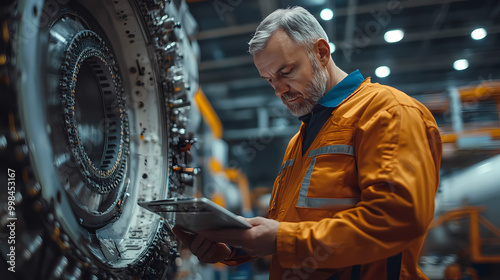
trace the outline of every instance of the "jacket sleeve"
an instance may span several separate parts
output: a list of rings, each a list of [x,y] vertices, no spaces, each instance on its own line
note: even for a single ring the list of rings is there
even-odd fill
[[[440,159],[442,151],[440,135],[430,112],[423,112],[418,108],[409,106],[397,105],[389,109],[378,112],[358,126],[354,139],[354,144],[360,194],[360,201],[355,207],[338,212],[333,217],[314,222],[281,222],[278,230],[277,241],[278,260],[283,267],[298,267],[310,256],[314,256],[319,268],[335,268],[367,263],[392,256],[400,252],[414,240],[425,235],[434,214],[434,198],[438,187]]]

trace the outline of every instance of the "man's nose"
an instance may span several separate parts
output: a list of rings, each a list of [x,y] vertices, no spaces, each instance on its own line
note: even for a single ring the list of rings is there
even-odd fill
[[[289,87],[287,84],[280,81],[275,81],[273,85],[273,86],[275,90],[275,95],[280,98],[285,93],[289,91]]]

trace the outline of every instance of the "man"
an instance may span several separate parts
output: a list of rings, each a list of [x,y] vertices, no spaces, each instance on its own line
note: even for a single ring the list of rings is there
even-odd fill
[[[336,66],[331,57],[327,35],[314,17],[302,7],[275,11],[262,21],[249,44],[257,68],[262,78],[269,82],[276,94],[295,116],[299,116],[303,123],[299,131],[291,140],[286,150],[280,171],[275,181],[269,209],[269,220],[259,217],[246,220],[254,226],[247,230],[207,231],[192,237],[176,228],[176,234],[202,262],[222,262],[232,266],[264,255],[273,255],[269,279],[428,279],[419,269],[417,263],[426,232],[434,214],[434,197],[438,187],[440,162],[442,150],[438,129],[430,112],[420,103],[394,88],[372,83],[357,71],[348,75]]]

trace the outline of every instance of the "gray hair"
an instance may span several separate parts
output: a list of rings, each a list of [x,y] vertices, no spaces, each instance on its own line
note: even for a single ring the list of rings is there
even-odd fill
[[[283,9],[278,9],[269,15],[259,24],[253,37],[248,44],[249,44],[249,51],[252,55],[263,50],[266,47],[269,40],[278,29],[284,30],[293,41],[298,44],[306,47],[310,51],[312,50],[312,46],[318,39],[322,38],[329,41],[326,33],[320,24],[314,16],[304,8],[296,6],[291,8]]]

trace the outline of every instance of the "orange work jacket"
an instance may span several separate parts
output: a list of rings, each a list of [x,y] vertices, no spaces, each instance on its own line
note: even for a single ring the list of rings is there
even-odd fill
[[[428,279],[420,270],[417,263],[427,230],[434,214],[434,199],[438,186],[442,149],[440,135],[434,118],[425,106],[402,92],[391,87],[373,83],[368,78],[334,110],[306,152],[302,155],[302,145],[306,126],[302,125],[299,131],[289,142],[279,173],[275,181],[269,209],[269,217],[280,222],[277,237],[277,255],[273,255],[270,272],[270,279],[289,280],[321,279],[342,280]],[[242,256],[223,262],[232,265],[251,259]]]
[[[434,198],[438,187],[442,149],[440,135],[433,116],[425,106],[402,92],[391,87],[371,83],[369,77],[347,98],[335,109],[306,152],[302,155],[302,146],[305,129],[304,123],[288,145],[280,171],[275,181],[268,217],[280,221],[277,237],[277,255],[272,258],[270,279],[339,279],[378,279],[428,279],[420,270],[417,263],[428,227],[434,216]]]

